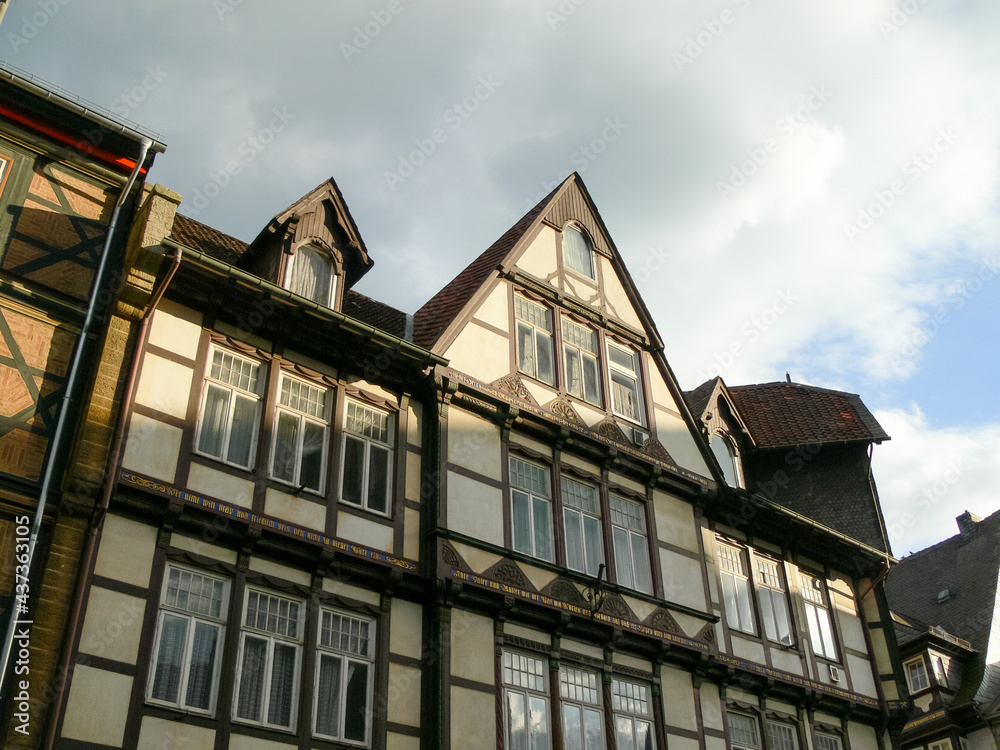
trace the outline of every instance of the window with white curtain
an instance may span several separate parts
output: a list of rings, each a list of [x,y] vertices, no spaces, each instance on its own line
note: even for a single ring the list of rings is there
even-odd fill
[[[796,728],[792,725],[787,723],[772,721],[767,721],[766,726],[768,750],[798,750],[798,740]]]
[[[325,483],[329,414],[332,398],[329,389],[281,373],[274,425],[271,470],[271,477],[300,488],[322,493]]]
[[[738,713],[728,712],[727,717],[730,744],[733,750],[760,750],[761,746],[758,722],[754,717]]]
[[[260,392],[262,388],[261,363],[214,346],[210,353],[210,361],[204,384],[198,432],[195,444],[197,452],[236,466],[249,469],[253,466],[261,406]]]
[[[726,620],[729,628],[755,635],[756,631],[751,594],[751,588],[744,554],[742,550],[720,543],[718,547],[718,558]]]
[[[610,495],[610,508],[617,584],[646,593],[652,593],[652,578],[644,507],[640,504],[615,495]]]
[[[518,371],[551,385],[555,383],[555,364],[554,359],[552,310],[515,295],[515,310],[517,337]]]
[[[214,714],[228,603],[229,584],[228,580],[169,563],[165,573],[146,696],[149,702],[205,714]]]
[[[843,750],[843,746],[840,737],[833,735],[817,732],[815,736],[816,740],[816,750]]]
[[[291,257],[288,271],[286,287],[289,291],[328,307],[332,306],[336,289],[336,276],[334,263],[329,254],[321,250],[307,246],[303,246],[296,249]]]
[[[611,687],[615,729],[618,750],[656,750],[655,732],[649,691],[646,686],[626,680],[614,678]]]
[[[596,673],[564,665],[559,668],[560,700],[562,711],[564,746],[565,750],[605,750],[601,694],[601,684]]]
[[[567,226],[564,230],[562,240],[566,266],[579,273],[591,279],[595,279],[593,252],[586,236],[578,229],[572,226]]]
[[[247,588],[234,692],[233,720],[294,731],[297,707],[303,631],[304,602],[254,588]]]
[[[563,317],[562,322],[562,332],[564,352],[564,364],[566,388],[570,394],[598,406],[602,405],[600,370],[598,359],[598,335],[593,331]]]
[[[375,623],[371,620],[332,609],[321,608],[318,637],[314,709],[314,732],[316,736],[353,743],[371,744],[371,733],[374,669]]]
[[[353,401],[348,401],[346,408],[341,499],[346,502],[380,514],[388,514],[390,510],[393,423],[390,414]]]
[[[550,562],[554,560],[550,481],[548,469],[511,456],[509,461],[511,494],[511,523],[514,550]]]
[[[831,613],[826,603],[823,582],[819,577],[800,572],[800,579],[804,608],[809,629],[811,646],[815,654],[833,660],[837,660],[837,652],[831,620]]]
[[[760,614],[765,633],[770,640],[786,645],[791,645],[793,641],[787,598],[778,562],[754,555],[756,573],[757,591],[760,608]]]
[[[572,569],[594,576],[598,575],[600,566],[604,561],[601,518],[600,497],[597,487],[563,476],[561,480],[561,495],[563,511],[567,566]]]
[[[612,399],[612,410],[614,414],[644,425],[642,397],[640,381],[639,354],[633,350],[608,341],[607,345],[609,361],[610,386]]]
[[[504,730],[505,749],[510,750],[551,750],[550,715],[548,693],[548,661],[519,653],[504,651],[502,659]]]

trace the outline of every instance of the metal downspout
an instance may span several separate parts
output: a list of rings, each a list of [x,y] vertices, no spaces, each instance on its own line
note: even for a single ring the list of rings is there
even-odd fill
[[[151,139],[143,138],[141,142],[140,154],[113,210],[99,263],[92,282],[86,314],[67,371],[67,377],[64,394],[51,441],[39,492],[39,499],[31,528],[25,569],[30,572],[48,496],[63,447],[63,442],[80,374],[84,351],[88,348],[88,341],[97,316],[97,298],[105,283],[112,243],[115,236],[122,208],[142,168],[152,144]],[[2,656],[0,654],[0,691],[5,690],[10,656],[18,622],[16,605],[11,611],[11,618],[4,636]]]
[[[101,501],[94,511],[80,563],[69,620],[56,674],[59,681],[55,698],[50,709],[53,713],[47,726],[42,748],[51,749],[56,741],[57,719],[70,678],[73,643],[83,609],[86,579],[95,554],[97,537],[109,507],[121,459],[129,409],[134,397],[140,362],[139,353],[145,340],[150,320],[155,310],[180,266],[182,255],[180,248],[175,248],[173,262],[142,317],[136,339],[136,345],[122,397],[113,443],[108,458]]]

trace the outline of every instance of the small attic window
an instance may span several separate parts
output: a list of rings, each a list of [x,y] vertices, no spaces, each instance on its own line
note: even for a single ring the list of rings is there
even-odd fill
[[[736,449],[731,440],[718,433],[712,435],[710,446],[721,467],[725,481],[730,487],[737,488],[742,487],[739,459]]]
[[[290,291],[327,307],[332,307],[336,291],[336,270],[333,260],[328,253],[315,247],[304,246],[297,248],[291,258],[286,276],[286,288]]]
[[[950,589],[946,588],[939,591],[938,598],[938,603],[944,603],[952,598],[952,593]]]
[[[563,246],[565,263],[567,267],[591,279],[595,279],[593,252],[590,242],[578,228],[571,225],[564,228],[563,239]]]

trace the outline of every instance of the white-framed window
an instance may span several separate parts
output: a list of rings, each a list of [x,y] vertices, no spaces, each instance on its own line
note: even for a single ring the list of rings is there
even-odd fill
[[[639,354],[635,350],[607,341],[609,374],[613,413],[636,423],[644,424],[642,394],[640,379]]]
[[[742,550],[720,543],[718,547],[718,559],[727,624],[729,628],[756,635],[756,629],[751,598],[751,589],[744,554]]]
[[[380,514],[389,514],[392,482],[392,463],[393,420],[390,414],[357,402],[349,400],[346,405],[341,496],[343,501]]]
[[[800,571],[800,581],[806,618],[809,629],[811,646],[815,654],[832,660],[837,660],[837,650],[834,638],[830,610],[826,604],[823,582],[820,578]]]
[[[247,588],[234,692],[233,719],[238,721],[294,731],[297,706],[302,643],[304,602],[254,588]]]
[[[601,702],[601,685],[595,673],[567,666],[561,666],[559,672],[560,695],[562,710],[564,745],[567,750],[603,750],[605,746]]]
[[[213,346],[204,384],[196,444],[196,452],[242,468],[253,468],[261,406],[261,363]]]
[[[549,750],[551,745],[550,718],[547,665],[542,659],[504,650],[502,667],[504,715],[504,729],[505,747],[509,750]]]
[[[567,267],[591,279],[596,279],[595,274],[593,252],[589,241],[582,231],[572,226],[566,226],[562,238],[563,242],[564,260]]]
[[[754,559],[757,578],[757,591],[763,628],[768,639],[784,645],[791,645],[793,641],[791,624],[786,593],[778,562],[755,555]]]
[[[511,456],[509,462],[511,493],[511,521],[513,550],[550,562],[554,560],[552,524],[550,478],[548,469]]]
[[[332,307],[336,291],[336,270],[332,259],[328,253],[322,250],[308,246],[301,246],[295,250],[290,259],[287,274],[286,288],[290,291],[324,306]]]
[[[274,426],[271,469],[271,477],[299,488],[322,494],[325,483],[329,433],[329,415],[332,398],[329,389],[281,373]]]
[[[567,567],[594,576],[598,575],[600,566],[604,561],[600,501],[598,488],[564,476],[561,479],[561,494],[563,509]]]
[[[728,438],[716,433],[712,435],[710,443],[711,448],[723,472],[724,479],[729,486],[735,488],[743,487],[738,457],[736,450],[732,443]]]
[[[932,668],[938,685],[948,688],[948,668],[950,659],[934,652],[929,653]]]
[[[728,712],[727,719],[730,743],[733,750],[761,750],[761,743],[758,722],[754,717],[738,713]]]
[[[146,695],[149,702],[210,715],[214,713],[228,605],[229,580],[172,564],[168,564],[165,573]]]
[[[635,750],[656,750],[656,741],[649,692],[646,686],[617,678],[613,678],[611,687],[616,739],[619,750],[625,750],[631,748]]]
[[[570,394],[600,407],[603,401],[598,356],[598,335],[593,331],[562,317],[562,333],[564,352],[564,364],[566,388]]]
[[[555,371],[553,337],[553,322],[551,309],[535,304],[520,296],[515,296],[515,308],[517,339],[518,371],[551,385],[555,384]]]
[[[915,693],[929,687],[929,681],[925,663],[921,655],[904,663],[904,667],[910,692]]]
[[[952,750],[952,742],[948,739],[944,739],[939,741],[930,743],[930,750]]]
[[[649,549],[644,508],[639,503],[614,495],[610,495],[610,509],[617,584],[646,593],[652,593],[652,579],[649,556]]]
[[[369,619],[323,607],[321,611],[318,636],[313,721],[314,734],[320,737],[366,745],[370,744],[373,706],[375,623]]]
[[[786,723],[773,721],[767,721],[765,724],[768,742],[767,741],[768,750],[798,750],[798,738],[796,730],[794,726]]]
[[[817,732],[815,735],[816,743],[816,750],[843,750],[843,745],[840,737],[834,735]]]

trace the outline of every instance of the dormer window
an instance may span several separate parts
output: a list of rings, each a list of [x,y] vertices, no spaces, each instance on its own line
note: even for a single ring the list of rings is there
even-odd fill
[[[580,230],[572,226],[567,226],[563,233],[563,244],[565,264],[571,269],[591,279],[595,279],[593,252],[589,241]]]
[[[714,434],[711,439],[711,448],[722,470],[725,481],[730,487],[737,488],[742,487],[741,475],[738,456],[735,448],[729,439],[719,434]]]
[[[291,257],[286,278],[286,288],[290,291],[324,306],[333,307],[336,290],[336,270],[333,260],[327,252],[310,246],[302,246],[297,249]]]

